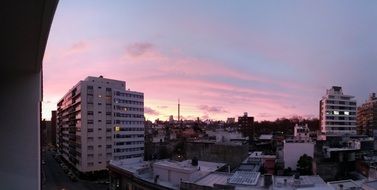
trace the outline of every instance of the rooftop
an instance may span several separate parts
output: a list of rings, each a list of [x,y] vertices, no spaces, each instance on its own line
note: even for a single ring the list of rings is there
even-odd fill
[[[227,180],[233,175],[231,173],[219,172],[213,172],[208,175],[202,178],[197,181],[196,180],[196,184],[205,186],[209,186],[213,187],[214,184],[227,184]]]
[[[275,176],[274,179],[274,188],[272,189],[281,190],[300,190],[298,189],[307,190],[333,190],[333,188],[326,184],[321,177],[317,176],[300,176],[300,180],[295,180],[293,176]]]
[[[256,185],[258,182],[260,174],[260,172],[242,171],[237,171],[228,179],[228,183],[232,184],[243,185]]]
[[[167,170],[174,171],[180,173],[192,174],[192,178],[187,182],[192,182],[204,177],[208,175],[209,173],[214,172],[227,164],[222,163],[218,163],[202,161],[198,161],[198,166],[194,166],[191,164],[191,160],[186,160],[181,162],[170,160],[161,160],[154,162],[149,162],[143,161],[139,159],[129,159],[116,161],[111,160],[109,165],[125,173],[129,173],[141,180],[146,181],[144,182],[154,183],[154,176],[157,174],[152,171],[152,165],[155,170],[158,168],[161,170]],[[158,184],[158,185],[172,189],[179,189],[179,182],[174,181],[164,180],[161,175]]]
[[[339,181],[335,181],[329,182],[327,183],[335,189],[339,189],[339,186],[342,185],[343,185],[343,189],[345,190],[354,189],[361,189],[361,187],[362,181],[345,180],[341,180]]]
[[[373,180],[375,181],[369,181],[364,183],[363,186],[364,189],[373,189],[377,190],[377,180]],[[366,187],[368,188],[365,188]]]
[[[180,162],[171,160],[163,160],[156,162],[153,164],[155,168],[157,166],[163,167],[167,169],[172,169],[179,170],[183,172],[188,172],[190,173],[198,171],[198,167],[200,167],[200,171],[205,172],[212,172],[217,170],[222,167],[226,165],[225,163],[219,163],[202,161],[198,161],[198,166],[194,166],[191,164],[191,160],[185,160]]]

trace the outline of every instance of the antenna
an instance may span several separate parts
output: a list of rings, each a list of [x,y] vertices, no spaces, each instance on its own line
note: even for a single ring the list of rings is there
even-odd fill
[[[180,99],[178,99],[178,121],[180,121]]]

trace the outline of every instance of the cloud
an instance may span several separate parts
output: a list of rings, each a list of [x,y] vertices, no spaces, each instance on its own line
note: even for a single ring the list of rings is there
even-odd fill
[[[126,50],[127,54],[128,54],[133,57],[137,57],[141,56],[146,53],[154,49],[154,45],[152,43],[144,42],[138,42],[131,44],[127,46]]]
[[[83,41],[78,41],[80,42],[75,43],[67,49],[65,53],[66,53],[66,55],[76,54],[77,53],[81,53],[87,51],[89,49],[89,45],[88,43]]]
[[[270,113],[259,113],[258,112],[257,117],[265,118],[269,118],[274,117],[274,115]]]
[[[144,107],[144,113],[150,115],[158,116],[160,113],[157,111],[149,107]]]
[[[203,111],[207,113],[226,113],[229,112],[225,110],[220,106],[213,106],[203,105],[199,105],[198,108]]]
[[[157,106],[157,108],[162,109],[167,109],[169,107],[167,106]]]

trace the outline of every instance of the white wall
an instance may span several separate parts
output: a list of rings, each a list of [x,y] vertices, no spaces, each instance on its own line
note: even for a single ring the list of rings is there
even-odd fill
[[[9,190],[16,189],[40,189],[40,133],[40,112],[41,86],[40,73],[24,73],[19,75],[8,76],[1,81],[6,81],[2,86],[2,91],[0,101],[0,119],[1,123],[0,132],[0,144],[1,148],[0,165],[0,179],[1,189],[5,189]]]
[[[297,162],[302,155],[307,154],[307,155],[312,157],[313,159],[314,153],[314,143],[284,143],[283,153],[284,161],[285,168],[286,168],[290,167],[292,170],[296,170],[297,166]]]
[[[157,165],[154,165],[154,176],[159,175],[159,180],[166,181],[167,181],[175,185],[179,185],[181,181],[181,179],[184,181],[190,181],[191,179],[191,173],[190,173],[179,171],[181,169],[172,169],[174,168],[169,169],[165,167],[161,167]]]

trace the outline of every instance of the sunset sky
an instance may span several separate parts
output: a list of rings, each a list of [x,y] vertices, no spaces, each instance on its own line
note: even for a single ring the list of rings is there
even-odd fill
[[[57,102],[73,85],[89,76],[99,76],[126,81],[127,88],[145,93],[145,117],[150,120],[158,118],[165,120],[170,115],[177,116],[177,99],[181,99],[181,113],[184,118],[220,119],[224,120],[228,117],[236,117],[247,112],[258,120],[273,120],[279,117],[289,117],[295,115],[310,117],[318,117],[319,109],[319,100],[332,85],[341,85],[345,93],[356,96],[358,104],[364,102],[370,92],[377,92],[377,1],[252,1],[246,0],[232,1],[226,0],[154,1],[124,0],[114,1],[93,0],[81,1],[65,0],[59,2],[50,33],[43,64],[43,118],[50,119],[52,109],[56,109]]]

